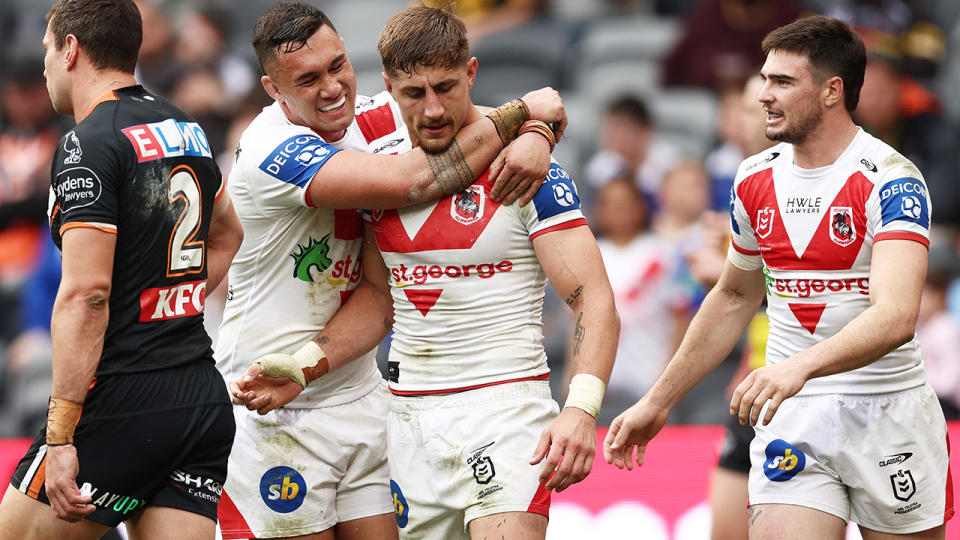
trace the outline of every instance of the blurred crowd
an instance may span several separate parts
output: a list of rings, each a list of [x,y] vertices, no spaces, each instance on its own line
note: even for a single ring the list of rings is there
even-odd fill
[[[750,83],[763,60],[759,44],[767,32],[811,11],[844,19],[858,29],[868,47],[869,61],[856,121],[865,129],[894,147],[920,167],[930,190],[934,205],[930,267],[917,331],[931,381],[949,418],[960,418],[960,181],[960,151],[960,3],[950,0],[463,0],[456,4],[469,27],[473,52],[481,62],[473,95],[475,103],[495,105],[546,84],[561,90],[571,123],[554,155],[575,178],[589,224],[597,235],[622,322],[618,356],[600,420],[605,422],[646,392],[676,348],[691,317],[722,267],[727,243],[729,193],[739,162],[769,145],[762,132],[763,114]],[[45,416],[50,372],[49,320],[59,278],[59,254],[51,243],[46,217],[50,162],[58,141],[74,122],[52,112],[45,88],[40,42],[45,26],[46,2],[8,0],[0,8],[0,186],[0,411],[0,437],[31,435]],[[248,39],[254,22],[271,1],[181,0],[137,0],[144,20],[144,37],[137,80],[195,117],[206,132],[226,177],[238,136],[269,99],[259,84],[259,71]],[[387,17],[409,5],[407,0],[314,0],[331,18],[346,42],[362,95],[383,91],[375,39]],[[727,415],[725,388],[750,346],[745,343],[673,411],[673,422],[718,423]],[[545,308],[545,340],[557,389],[562,388],[569,319],[563,302],[549,296]],[[213,333],[219,320],[215,298],[207,306],[208,326]]]

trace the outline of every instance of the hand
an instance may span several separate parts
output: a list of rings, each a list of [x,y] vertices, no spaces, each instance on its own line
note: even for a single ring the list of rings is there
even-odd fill
[[[242,403],[251,411],[256,410],[261,416],[285,405],[298,396],[305,389],[300,384],[287,377],[270,377],[260,374],[260,363],[254,363],[237,379],[230,386],[230,391],[235,403]]]
[[[549,87],[545,87],[528,93],[521,98],[526,105],[530,113],[530,119],[540,120],[552,125],[554,130],[555,140],[559,143],[564,130],[567,124],[567,117],[563,106],[561,97],[557,91]]]
[[[45,490],[51,506],[59,518],[69,522],[78,522],[96,510],[96,506],[91,503],[93,498],[89,495],[82,495],[76,483],[76,477],[79,471],[77,452],[75,446],[69,445],[48,446],[46,457]]]
[[[505,205],[511,204],[519,198],[521,207],[530,202],[543,183],[550,168],[551,162],[549,143],[543,136],[536,133],[526,133],[516,139],[503,149],[490,167],[489,179],[495,182],[489,197],[496,202],[502,200]]]
[[[643,465],[645,457],[645,449],[652,438],[656,436],[666,423],[670,411],[657,408],[642,399],[619,415],[612,423],[604,441],[604,456],[607,463],[613,464],[622,470],[625,466],[629,471],[633,469],[632,459],[634,445],[636,449],[636,463],[638,467]]]
[[[803,386],[807,379],[800,369],[796,369],[795,363],[787,359],[774,365],[758,368],[749,373],[746,377],[736,388],[733,394],[730,405],[730,413],[738,416],[741,425],[745,425],[749,422],[750,426],[756,426],[763,406],[769,399],[770,403],[764,416],[763,426],[769,423],[784,400],[796,394]]]
[[[595,453],[596,441],[596,420],[586,412],[576,407],[565,407],[542,433],[530,464],[535,465],[546,459],[539,478],[548,490],[555,489],[559,492],[584,479],[591,471]]]

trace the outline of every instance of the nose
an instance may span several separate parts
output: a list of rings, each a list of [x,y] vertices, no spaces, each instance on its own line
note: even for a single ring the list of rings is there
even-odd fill
[[[770,81],[764,81],[758,94],[757,98],[760,103],[767,104],[772,103],[774,99],[770,90]]]
[[[427,118],[435,119],[443,116],[444,112],[444,107],[441,101],[437,95],[432,89],[428,88],[425,95],[425,102],[424,113]]]
[[[341,91],[342,85],[336,77],[328,76],[322,79],[320,87],[320,95],[324,98],[330,98],[338,96]]]

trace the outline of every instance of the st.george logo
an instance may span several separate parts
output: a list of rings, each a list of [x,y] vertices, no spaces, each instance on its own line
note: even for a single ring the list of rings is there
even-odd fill
[[[853,212],[851,207],[831,207],[830,212],[830,237],[833,242],[841,246],[847,246],[855,242],[857,237],[853,217]]]
[[[284,466],[277,466],[266,471],[260,480],[260,491],[263,502],[272,510],[279,513],[288,513],[298,509],[304,502],[307,490],[306,484],[299,472],[292,468]]]
[[[450,213],[452,218],[456,221],[462,224],[467,225],[478,222],[483,217],[485,196],[483,186],[471,185],[464,190],[454,195],[451,200],[451,208]]]
[[[765,450],[766,459],[763,466],[763,472],[768,479],[775,482],[782,482],[790,480],[805,467],[806,456],[803,452],[793,445],[781,439],[776,439],[768,444]]]

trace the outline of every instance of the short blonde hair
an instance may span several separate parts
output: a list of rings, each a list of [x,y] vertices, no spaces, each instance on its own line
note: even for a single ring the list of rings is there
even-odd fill
[[[428,7],[424,5],[411,7],[391,17],[386,24],[380,35],[378,47],[386,75],[392,76],[401,71],[411,75],[418,66],[437,66],[454,69],[467,63],[469,46],[464,23],[454,12],[451,3],[439,8]]]

